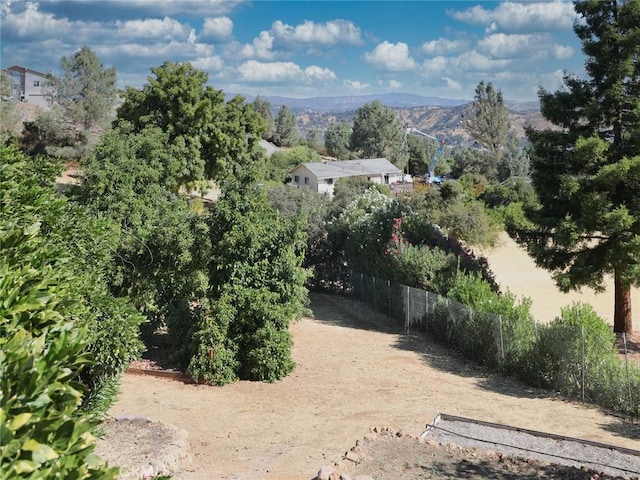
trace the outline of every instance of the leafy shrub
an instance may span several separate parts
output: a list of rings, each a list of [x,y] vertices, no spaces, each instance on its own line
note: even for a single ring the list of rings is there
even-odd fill
[[[508,373],[515,373],[527,359],[535,341],[535,322],[530,312],[531,302],[525,298],[519,303],[511,292],[498,293],[493,290],[490,284],[477,274],[459,274],[448,293],[449,297],[473,309],[472,320],[464,323],[460,334],[462,351],[473,352],[473,357],[485,364],[495,367],[499,365]]]
[[[548,325],[541,327],[532,362],[535,362],[534,370],[538,372],[533,379],[537,385],[547,388],[552,388],[570,397],[580,397],[583,385],[583,378],[589,378],[598,372],[601,367],[616,357],[614,334],[609,326],[598,316],[590,305],[582,303],[575,303],[562,309],[560,316]]]
[[[138,339],[138,327],[143,320],[127,303],[126,299],[116,299],[110,293],[107,282],[114,274],[112,254],[119,239],[119,229],[111,222],[90,216],[84,208],[57,195],[54,179],[59,166],[42,158],[28,159],[12,147],[1,147],[0,152],[1,164],[2,201],[0,205],[0,229],[25,229],[38,224],[38,232],[35,238],[42,249],[24,249],[23,244],[5,245],[2,252],[4,258],[16,264],[30,264],[36,269],[52,267],[69,275],[74,281],[68,284],[69,294],[83,304],[82,316],[77,319],[77,323],[87,328],[88,340],[87,351],[95,355],[100,363],[85,368],[80,379],[89,390],[84,401],[105,410],[93,412],[98,415],[108,408],[108,399],[113,400],[113,383],[131,361],[139,356],[143,346]],[[101,397],[101,403],[92,401]]]
[[[72,478],[110,479],[116,476],[118,470],[100,466],[100,460],[93,454],[94,438],[91,433],[93,426],[88,419],[76,416],[85,387],[76,380],[83,367],[93,365],[87,353],[89,342],[87,328],[78,322],[86,314],[81,299],[75,297],[74,278],[69,271],[38,263],[43,258],[49,258],[55,252],[41,241],[39,228],[37,224],[26,229],[10,228],[0,230],[0,242],[3,252],[11,251],[20,255],[3,255],[0,259],[0,386],[0,474],[3,478],[31,478],[35,479]]]
[[[211,218],[211,235],[212,255],[210,261],[209,290],[201,305],[206,308],[196,310],[190,340],[191,357],[188,366],[189,373],[197,379],[220,385],[239,378],[251,380],[275,381],[287,375],[295,367],[290,352],[292,344],[289,331],[290,322],[300,317],[304,312],[307,299],[304,284],[307,278],[307,271],[301,267],[306,238],[301,217],[284,219],[270,206],[264,192],[248,185],[243,191],[228,190],[216,205]]]

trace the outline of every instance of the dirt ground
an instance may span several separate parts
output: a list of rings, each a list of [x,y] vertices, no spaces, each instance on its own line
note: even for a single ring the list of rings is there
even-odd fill
[[[169,379],[125,374],[120,398],[109,413],[114,416],[129,414],[156,419],[188,432],[193,462],[173,478],[186,480],[225,479],[308,479],[313,478],[321,466],[342,461],[345,454],[373,428],[395,430],[416,438],[439,412],[637,449],[640,445],[640,428],[586,406],[570,403],[526,387],[512,380],[485,374],[476,367],[454,357],[444,348],[421,339],[403,337],[398,330],[354,314],[339,300],[326,296],[313,296],[314,319],[304,318],[291,327],[295,344],[293,354],[298,366],[290,376],[274,384],[240,382],[222,387],[195,385]],[[419,465],[413,477],[406,470],[401,477],[384,476],[390,461],[374,458],[379,452],[368,455],[372,463],[360,467],[379,470],[366,472],[374,478],[452,478],[445,476],[427,476]],[[453,461],[444,471],[447,476],[460,467],[462,459],[446,450],[439,458]],[[396,448],[395,460],[404,465],[415,461],[409,448]],[[496,469],[507,460],[495,457],[484,468]],[[539,478],[534,476],[496,476],[492,478]]]
[[[574,302],[585,302],[591,304],[598,315],[613,325],[614,299],[613,278],[607,278],[605,292],[597,293],[589,288],[583,288],[578,292],[560,293],[556,287],[551,277],[547,271],[537,267],[524,249],[519,248],[515,242],[504,232],[500,238],[499,246],[494,249],[478,252],[487,257],[490,267],[503,291],[509,290],[519,298],[528,297],[532,299],[532,306],[531,310],[535,318],[541,322],[549,322],[559,315],[562,307],[570,305]],[[633,288],[631,295],[631,303],[634,316],[634,332],[640,332],[640,288]]]

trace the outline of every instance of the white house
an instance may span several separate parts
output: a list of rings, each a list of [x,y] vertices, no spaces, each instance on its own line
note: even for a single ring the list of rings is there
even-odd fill
[[[17,65],[13,66],[3,69],[6,74],[8,74],[12,81],[12,90],[10,100],[30,103],[46,109],[51,108],[44,93],[45,86],[48,79],[49,75],[24,67]]]
[[[374,183],[390,185],[403,181],[403,172],[385,158],[377,158],[373,159],[365,159],[341,161],[332,161],[301,163],[291,173],[291,183],[299,187],[307,187],[319,193],[325,193],[332,197],[333,195],[335,181],[340,178],[351,177],[363,177]]]

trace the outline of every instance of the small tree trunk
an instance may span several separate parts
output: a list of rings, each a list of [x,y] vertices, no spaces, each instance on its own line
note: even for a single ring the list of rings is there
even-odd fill
[[[616,271],[614,280],[615,292],[614,321],[614,332],[632,334],[633,326],[632,322],[631,299],[631,288],[630,284],[623,282],[617,270]]]

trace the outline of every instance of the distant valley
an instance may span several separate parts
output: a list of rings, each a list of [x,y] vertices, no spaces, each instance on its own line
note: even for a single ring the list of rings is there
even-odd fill
[[[471,114],[471,101],[397,93],[391,94],[303,98],[273,97],[268,96],[260,97],[269,101],[275,114],[282,104],[288,106],[297,116],[299,128],[303,136],[315,129],[322,137],[329,123],[343,119],[352,120],[356,110],[363,105],[378,99],[383,105],[393,108],[405,125],[413,127],[440,138],[454,139],[463,142],[469,138],[462,125],[463,116]],[[524,138],[524,128],[528,125],[538,128],[551,127],[540,114],[538,102],[506,102],[509,108],[511,125],[519,137]],[[243,95],[249,103],[256,97],[249,95]]]

